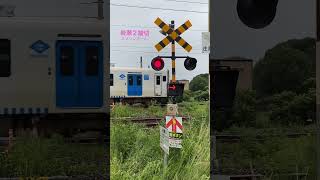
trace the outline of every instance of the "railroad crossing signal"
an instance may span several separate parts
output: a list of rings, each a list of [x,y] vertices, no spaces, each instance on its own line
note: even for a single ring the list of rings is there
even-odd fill
[[[156,71],[161,71],[164,67],[164,61],[163,59],[159,57],[155,57],[152,61],[151,64],[152,68]]]
[[[258,29],[264,28],[265,27],[269,25],[274,19],[276,15],[278,0],[249,0],[251,1],[245,0],[238,0],[237,5],[237,9],[238,15],[241,21],[247,26],[251,28]]]
[[[168,88],[167,95],[170,97],[174,97],[183,96],[184,86],[184,84],[180,83],[170,83],[168,84]]]
[[[172,52],[171,56],[159,56],[153,59],[152,63],[151,64],[153,69],[157,71],[158,71],[155,59],[164,58],[170,58],[172,61],[172,79],[171,83],[176,85],[176,64],[175,60],[178,58],[185,58],[185,60],[184,65],[186,69],[190,71],[195,69],[196,68],[197,60],[194,58],[187,56],[176,56],[175,42],[176,42],[181,46],[188,52],[192,51],[192,46],[183,39],[180,35],[182,34],[192,26],[191,22],[189,20],[176,29],[174,29],[175,27],[174,21],[171,21],[171,24],[167,24],[159,18],[157,18],[154,23],[163,30],[159,32],[167,36],[161,41],[157,44],[156,43],[155,47],[159,53],[163,48],[164,48],[171,43],[172,45]],[[169,92],[177,92],[174,85],[169,87]],[[157,63],[160,66],[161,63]],[[170,93],[168,93],[168,96],[170,96]],[[182,92],[178,94],[182,95]],[[178,93],[173,93],[176,94]]]
[[[189,57],[185,60],[184,64],[185,68],[190,71],[191,71],[195,69],[197,64],[197,60],[195,58],[191,58]]]
[[[192,50],[192,46],[183,39],[180,35],[190,28],[192,25],[190,21],[189,20],[185,22],[185,23],[175,30],[172,29],[169,25],[165,23],[159,18],[157,18],[155,22],[155,24],[159,26],[162,30],[162,31],[168,35],[168,36],[161,41],[157,44],[156,43],[155,47],[158,51],[159,52],[169,44],[174,41],[175,41],[181,46],[188,52],[189,52]]]

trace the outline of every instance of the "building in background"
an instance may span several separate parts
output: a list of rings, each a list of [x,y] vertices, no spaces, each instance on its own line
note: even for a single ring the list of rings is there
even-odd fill
[[[227,59],[216,60],[215,58],[215,64],[222,66],[229,67],[234,70],[238,70],[239,71],[239,75],[237,83],[237,89],[240,90],[252,90],[253,86],[253,60],[249,59],[237,58],[225,58]]]
[[[189,88],[190,84],[190,81],[188,80],[182,79],[184,80],[178,80],[178,82],[184,84],[184,91],[191,89]]]

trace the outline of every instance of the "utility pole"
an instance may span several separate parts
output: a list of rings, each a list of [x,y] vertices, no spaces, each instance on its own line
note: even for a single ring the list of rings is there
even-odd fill
[[[143,59],[141,55],[140,60],[140,67],[142,70],[143,66]]]
[[[104,0],[97,0],[98,6],[98,19],[102,20],[103,18],[104,20]]]
[[[320,98],[319,94],[320,96],[319,90],[320,92],[320,80],[319,82],[320,74],[320,65],[320,61],[319,63],[320,57],[320,22],[319,24],[320,18],[320,0],[317,0],[316,3],[316,7],[317,15],[316,19],[317,23],[317,28],[316,54],[316,80],[317,78],[316,87],[316,102],[317,100],[316,107],[316,129],[317,141],[316,146],[319,147],[320,143]],[[320,152],[319,148],[316,148],[317,157],[317,161],[316,166],[317,164],[317,171],[316,169],[317,175],[317,180],[320,180]]]

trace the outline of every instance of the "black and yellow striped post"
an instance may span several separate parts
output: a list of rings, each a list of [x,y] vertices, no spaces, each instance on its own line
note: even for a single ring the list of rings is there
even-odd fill
[[[192,25],[190,21],[189,20],[176,29],[175,28],[175,22],[171,20],[171,24],[167,24],[159,18],[157,18],[154,23],[161,29],[161,33],[167,36],[161,41],[157,44],[156,43],[155,47],[159,53],[162,50],[171,43],[172,55],[170,56],[159,56],[157,57],[166,58],[170,58],[172,61],[172,77],[171,84],[175,84],[172,88],[175,90],[178,89],[178,83],[176,83],[176,59],[181,58],[185,58],[187,62],[191,61],[194,64],[195,60],[195,58],[191,58],[188,56],[176,56],[176,42],[188,52],[191,52],[192,48],[192,46],[184,40],[181,36],[184,32],[188,30]],[[185,66],[187,70],[192,70],[196,67],[194,65],[191,67],[186,67],[186,64]],[[176,95],[171,94],[174,103],[175,105],[175,99]]]
[[[172,42],[172,57],[171,55],[172,63],[172,83],[176,83],[176,64],[175,59],[176,61],[175,45],[175,41],[174,40],[170,41]],[[173,31],[174,29],[174,21],[171,21],[171,27]]]

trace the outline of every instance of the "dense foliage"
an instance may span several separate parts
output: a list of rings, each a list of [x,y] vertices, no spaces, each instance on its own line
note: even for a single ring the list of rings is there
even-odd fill
[[[218,142],[216,146],[219,165],[215,170],[223,174],[263,174],[265,179],[275,179],[279,180],[288,179],[287,174],[301,173],[306,175],[305,179],[315,179],[316,171],[316,139],[315,132],[316,108],[315,47],[315,40],[310,38],[298,40],[291,40],[277,45],[273,48],[267,51],[265,55],[261,60],[257,62],[254,68],[254,91],[238,91],[235,100],[233,109],[225,109],[221,112],[217,111],[214,115],[216,133],[220,134],[231,134],[241,136],[241,140],[236,143],[228,143]],[[289,137],[289,135],[301,133],[301,136],[293,137]],[[297,175],[290,178],[294,178],[298,179]]]
[[[275,94],[284,91],[291,91],[295,92],[299,91],[302,84],[308,79],[315,76],[315,40],[310,38],[307,38],[299,40],[290,40],[286,42],[278,44],[273,48],[267,51],[262,59],[257,62],[254,69],[254,86],[259,96],[263,96]]]
[[[184,91],[184,93],[183,97],[178,97],[178,102],[187,101],[209,101],[209,85],[208,78],[209,78],[208,74],[201,74],[192,79],[192,80],[190,83],[189,90]]]
[[[209,77],[208,74],[201,74],[194,77],[190,83],[190,90],[193,92],[199,91],[203,91],[208,90],[208,84],[209,86],[208,77]]]

